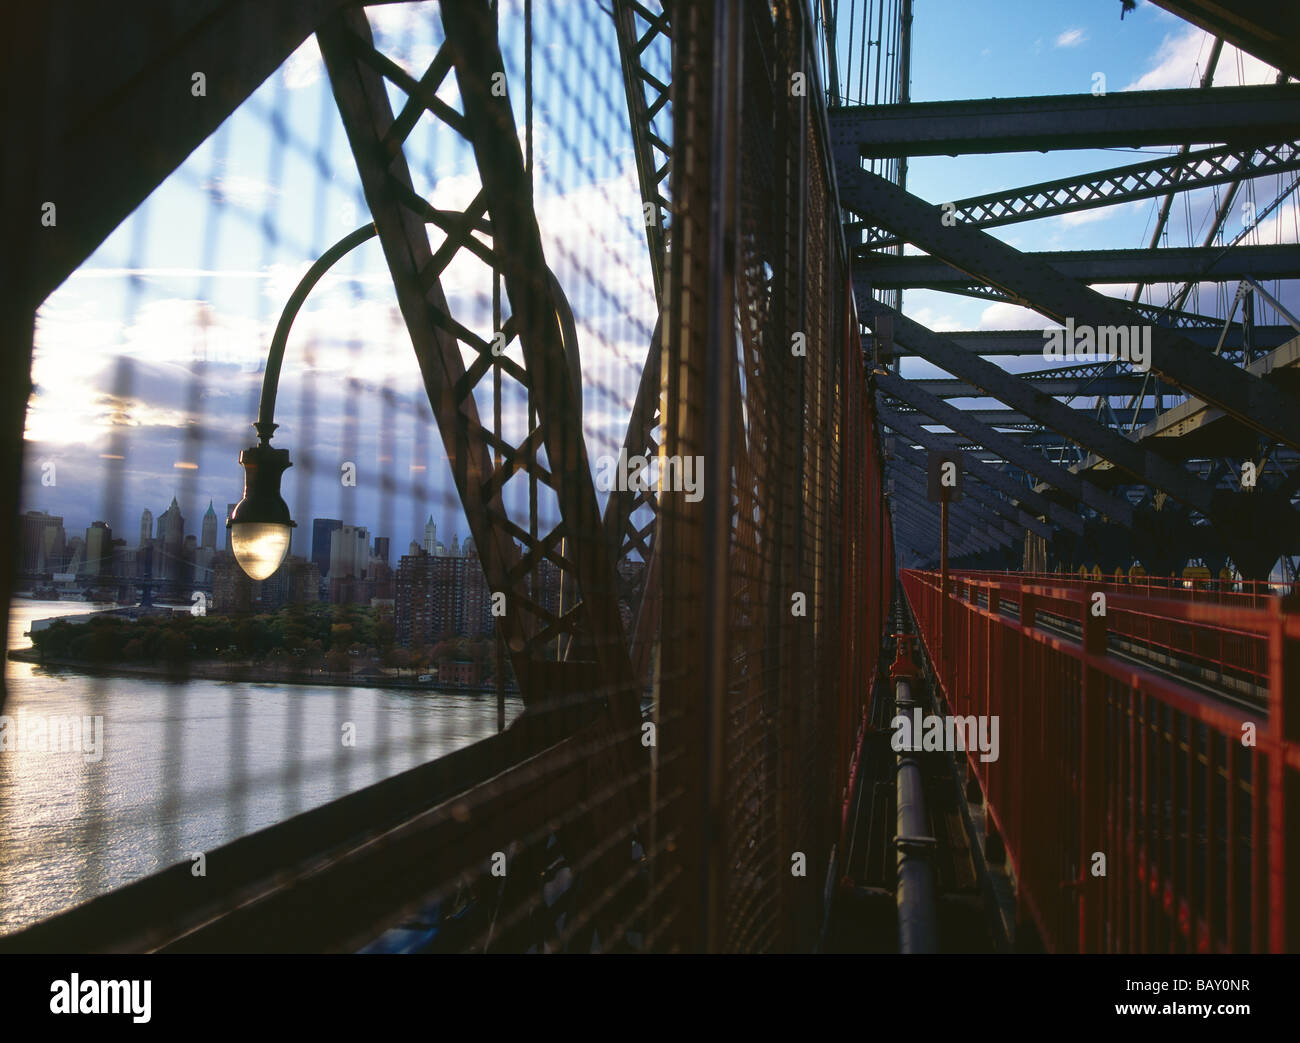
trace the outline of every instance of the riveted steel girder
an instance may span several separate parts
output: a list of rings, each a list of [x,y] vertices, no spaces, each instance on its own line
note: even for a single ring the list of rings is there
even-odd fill
[[[446,41],[430,68],[440,76],[454,68],[465,113],[442,116],[472,145],[482,188],[453,231],[500,272],[511,304],[510,337],[518,337],[524,360],[523,368],[491,352],[489,343],[456,321],[439,281],[450,256],[446,247],[433,255],[426,230],[427,204],[413,191],[403,147],[405,123],[394,118],[385,80],[392,79],[419,103],[408,77],[374,48],[368,23],[360,10],[346,11],[318,31],[321,50],[438,425],[452,463],[453,475],[490,588],[507,594],[507,613],[498,619],[525,702],[533,705],[578,690],[607,692],[621,724],[639,718],[632,689],[630,661],[615,598],[616,580],[600,519],[580,422],[579,395],[559,316],[558,291],[545,260],[508,97],[493,88],[504,74],[492,13],[486,2],[470,0],[442,7]],[[500,474],[491,464],[491,435],[478,420],[472,388],[494,365],[514,367],[511,374],[534,393],[539,423],[520,446],[498,445],[504,457]],[[535,540],[508,516],[500,496],[504,481],[520,468],[533,472],[554,491],[562,521]],[[532,562],[548,557],[572,579],[581,598],[558,620],[527,587]],[[579,663],[546,661],[546,642],[562,633],[581,634],[593,658]],[[471,240],[467,230],[486,219],[492,246]],[[462,359],[463,345],[478,353],[468,370]],[[537,454],[544,446],[548,467],[542,467]],[[515,540],[527,549],[521,558]]]
[[[1226,146],[1194,151],[1076,176],[955,200],[951,205],[951,217],[958,222],[988,227],[1087,210],[1130,201],[1160,196],[1300,169],[1300,144],[1294,141],[1239,148]],[[892,246],[900,240],[879,228],[865,228],[866,238],[858,250]]]
[[[836,163],[854,165],[858,157],[949,155],[1130,146],[1227,143],[1236,145],[1288,141],[1300,136],[1300,85],[1254,86],[1111,92],[1103,96],[1086,94],[928,102],[834,109],[828,114]]]
[[[1060,274],[1054,268],[974,227],[942,225],[940,210],[864,169],[839,167],[841,193],[846,203],[963,271],[974,274],[1058,322],[1070,317],[1077,326],[1129,326],[1132,313],[1126,306]],[[1210,402],[1259,431],[1289,446],[1300,447],[1300,400],[1223,359],[1189,344],[1174,330],[1155,325],[1151,330],[1150,368],[1170,382]],[[1150,467],[1130,467],[1101,449],[1097,450],[1145,480],[1154,480],[1176,495]],[[971,360],[974,356],[955,348],[949,354],[954,360]],[[948,371],[970,380],[971,372],[960,373],[945,365]]]
[[[1017,527],[1017,532],[1027,529],[1049,539],[1055,534],[1053,528],[1009,501],[997,496],[979,481],[984,465],[976,463],[979,469],[965,465],[968,480],[963,489],[971,497]],[[896,460],[925,472],[929,464],[926,455],[920,451],[900,442],[896,442],[893,455]]]
[[[1084,283],[1127,283],[1141,280],[1152,282],[1183,280],[1215,282],[1236,281],[1249,276],[1262,279],[1300,278],[1300,248],[1293,244],[1223,247],[1194,247],[1034,252],[1026,252],[1021,255],[1035,265],[1047,265],[1063,276]],[[906,288],[948,290],[988,284],[978,273],[972,273],[936,257],[872,254],[854,263],[855,275],[866,275],[875,290]]]
[[[955,519],[968,526],[972,532],[1005,545],[1023,536],[1021,528],[995,510],[990,511],[984,501],[964,496],[960,501],[950,503],[950,520]],[[928,501],[926,464],[923,458],[919,463],[909,458],[905,459],[900,458],[889,474],[893,478],[904,483],[913,495]]]
[[[1067,509],[1024,484],[1017,482],[996,466],[981,460],[973,453],[966,453],[964,465],[969,473],[1011,499],[1048,518],[1052,525],[1080,534],[1084,531],[1083,519],[1075,512]],[[879,411],[881,422],[902,436],[930,450],[938,450],[947,447],[947,437],[925,430],[915,415],[902,414],[895,410],[881,407]]]
[[[1043,330],[969,330],[965,331],[944,331],[944,337],[964,350],[983,355],[1041,355],[1045,339]],[[1288,325],[1252,326],[1250,343],[1257,348],[1269,349],[1277,347],[1293,338],[1296,332]],[[1184,339],[1198,347],[1213,349],[1219,345],[1220,329],[1207,326],[1180,329]],[[1226,332],[1222,345],[1225,350],[1239,350],[1243,345],[1243,328],[1239,325],[1235,325]],[[906,345],[894,343],[894,354],[903,357],[915,356],[914,352]]]
[[[877,374],[875,378],[879,390],[911,405],[937,423],[945,425],[1000,455],[1009,462],[1044,479],[1067,495],[1122,524],[1131,525],[1133,517],[1131,505],[1097,485],[1050,461],[1040,454],[1021,445],[1015,440],[983,424],[964,411],[956,408],[920,389],[904,378],[893,374]]]
[[[1037,390],[1029,383],[986,360],[950,345],[942,337],[890,308],[894,321],[895,337],[909,343],[928,360],[1051,428],[1058,433],[1101,455],[1139,480],[1157,486],[1187,505],[1208,514],[1213,488],[1187,473],[1181,466],[1150,450],[1138,446],[1118,432],[1097,422],[1081,411],[1076,410]],[[878,311],[886,306],[875,305]]]
[[[990,531],[982,521],[977,521],[967,512],[960,509],[953,503],[949,509],[949,522],[950,544],[968,545],[972,548],[991,550],[1000,545],[1009,545],[1010,539],[1003,533]],[[939,505],[928,500],[910,477],[904,477],[901,473],[895,477],[894,495],[899,506],[906,506],[923,514],[934,511],[936,531],[938,527]]]

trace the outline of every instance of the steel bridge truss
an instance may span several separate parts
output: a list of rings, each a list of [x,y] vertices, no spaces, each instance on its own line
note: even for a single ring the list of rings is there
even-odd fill
[[[882,397],[882,419],[896,434],[891,475],[920,462],[915,451],[959,444],[976,449],[972,467],[1005,475],[996,499],[972,502],[992,531],[1020,511],[1039,523],[1021,530],[1055,545],[1061,559],[1101,554],[1093,534],[1119,526],[1134,554],[1150,545],[1150,505],[1176,500],[1188,525],[1205,518],[1234,562],[1257,571],[1265,554],[1247,561],[1243,532],[1300,532],[1300,517],[1289,502],[1300,439],[1295,380],[1271,378],[1255,362],[1261,351],[1277,353],[1278,365],[1291,365],[1286,346],[1300,331],[1287,325],[1258,329],[1248,300],[1240,325],[1223,318],[1194,314],[1183,306],[1198,282],[1238,280],[1255,293],[1261,280],[1300,278],[1300,246],[1240,246],[1248,227],[1225,245],[1215,245],[1231,204],[1244,183],[1300,170],[1300,109],[1276,107],[1298,91],[1282,77],[1269,87],[1211,88],[1222,41],[1218,41],[1199,88],[1101,97],[1082,96],[870,106],[835,110],[830,116],[847,235],[852,245],[859,314],[872,332],[865,346],[875,360],[874,384]],[[1030,307],[1058,324],[1151,326],[1150,370],[1145,372],[1120,360],[1015,375],[986,358],[1004,345],[1019,355],[1041,352],[1044,332],[937,334],[882,301],[915,287],[939,290]],[[947,202],[926,202],[868,169],[879,157],[1114,146],[1120,144],[1181,146],[1166,157]],[[987,234],[988,228],[1156,197],[1162,201],[1160,223],[1148,249],[1039,254],[1018,251]],[[1181,193],[1220,186],[1225,190],[1201,246],[1156,250],[1172,199]],[[1219,465],[1204,439],[1179,448],[1160,432],[1164,409],[1199,401],[1236,424],[1221,445],[1233,447]],[[1235,484],[1229,465],[1253,458],[1271,462],[1256,497]],[[952,377],[909,381],[897,371],[903,355],[933,363]],[[1136,282],[1133,301],[1123,303],[1091,291],[1087,283]],[[1180,281],[1165,308],[1140,302],[1142,286]],[[1267,541],[1274,558],[1299,549],[1281,535]],[[1006,409],[952,405],[953,399],[994,399]],[[918,246],[929,256],[901,256],[902,244]],[[1265,209],[1276,209],[1294,185]],[[1221,120],[1234,111],[1231,130]]]

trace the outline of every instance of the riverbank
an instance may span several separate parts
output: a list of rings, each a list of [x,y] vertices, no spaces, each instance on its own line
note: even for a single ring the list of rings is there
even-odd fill
[[[137,663],[99,663],[60,657],[43,656],[34,648],[9,650],[8,659],[52,670],[65,670],[93,676],[120,677],[137,677],[181,683],[192,679],[264,684],[377,688],[422,691],[433,693],[493,693],[497,690],[493,684],[471,686],[447,685],[379,674],[351,675],[334,674],[327,671],[295,671],[251,663],[231,663],[223,661],[190,661],[180,666]],[[515,685],[507,684],[506,693],[513,696],[518,694]]]

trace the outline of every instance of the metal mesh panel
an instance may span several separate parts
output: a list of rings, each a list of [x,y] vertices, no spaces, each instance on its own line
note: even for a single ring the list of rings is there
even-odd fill
[[[871,423],[859,426],[867,403],[824,134],[806,98],[817,91],[802,5],[778,5],[772,10],[722,4],[699,20],[692,44],[722,39],[721,51],[693,59],[717,75],[675,80],[680,92],[691,88],[690,118],[679,118],[676,157],[711,180],[677,188],[676,243],[689,236],[690,254],[675,256],[665,389],[667,449],[677,453],[699,452],[727,487],[711,489],[700,508],[667,496],[663,505],[665,558],[661,704],[681,710],[685,732],[663,732],[662,747],[680,753],[684,787],[699,786],[700,801],[661,810],[664,821],[680,822],[683,877],[680,945],[732,950],[811,948],[815,943],[841,825],[839,818],[881,618],[881,576],[848,565],[867,540],[866,515],[881,519],[878,477],[866,512],[854,503],[879,466]],[[701,126],[697,115],[708,106],[721,114],[721,126]],[[866,661],[850,662],[861,639]],[[736,352],[717,349],[735,340]]]
[[[251,586],[217,547],[204,563],[151,531],[118,584],[158,597],[210,593],[210,612],[161,622],[178,641],[160,688],[146,858],[134,864],[108,855],[130,832],[119,818],[90,815],[69,842],[86,857],[70,894],[85,907],[4,920],[5,930],[39,921],[0,945],[46,949],[519,951],[808,949],[816,945],[893,572],[878,448],[828,153],[813,35],[804,4],[466,3],[324,8],[317,21],[266,27],[283,66],[233,117],[144,204],[114,242],[128,334],[157,295],[145,280],[186,260],[199,273],[168,320],[198,347],[173,373],[177,419],[160,422],[184,514],[215,479],[231,504],[239,428],[256,415],[264,342],[286,349],[276,440],[293,452],[283,495],[298,525],[289,566]],[[108,372],[99,512],[116,521],[138,505],[143,442],[133,424],[157,375],[125,337]],[[374,660],[370,684],[399,668],[461,670],[453,641],[475,640],[473,669],[491,674],[468,723],[440,716],[411,691],[412,712],[368,704],[352,659]],[[228,702],[221,749],[206,755],[192,709],[211,682]],[[164,197],[180,184],[197,194],[180,252],[162,250],[153,230],[179,217]],[[328,615],[304,597],[320,531],[329,541]],[[260,288],[234,325],[224,281],[238,259]],[[185,639],[228,652],[229,675],[198,681]],[[113,685],[94,682],[87,700],[109,718],[110,765],[132,757],[130,743],[113,750]],[[121,775],[89,770],[76,796],[111,800]],[[437,549],[447,523],[473,539],[454,569]],[[340,569],[345,537],[368,542],[362,575]],[[9,818],[31,782],[5,762]],[[237,325],[244,354],[232,362],[209,348]],[[260,170],[260,198],[236,203],[240,171]],[[628,461],[649,458],[651,482],[629,480]],[[308,702],[293,685],[342,681]],[[198,876],[187,859],[200,853],[217,869]],[[143,199],[166,171],[140,174]],[[360,723],[357,746],[334,739]]]

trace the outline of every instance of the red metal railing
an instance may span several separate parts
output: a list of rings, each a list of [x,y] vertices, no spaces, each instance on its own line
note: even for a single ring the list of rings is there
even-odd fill
[[[1238,632],[1264,647],[1266,703],[1257,713],[1106,653],[1108,629],[1144,615],[1136,597],[1109,590],[1106,616],[1093,615],[1091,590],[1085,585],[955,572],[946,598],[937,573],[903,572],[904,589],[950,714],[999,717],[1000,755],[988,763],[970,751],[967,759],[985,794],[991,826],[1003,839],[1023,910],[1052,951],[1170,952],[1293,951],[1300,947],[1300,907],[1286,869],[1300,867],[1300,618],[1274,598],[1263,608],[1142,597],[1146,618],[1163,620],[1193,633]],[[1038,624],[1040,613],[1076,621],[1078,638],[1050,632]],[[1019,619],[1003,611],[1004,600],[1018,603]]]
[[[1255,601],[1211,602],[1224,605],[1224,613],[1215,609],[1211,620],[1189,618],[1190,605],[1204,602],[1160,597],[1145,589],[1076,578],[1065,584],[1003,574],[962,572],[961,587],[986,601],[995,591],[1004,610],[1011,604],[1019,605],[1019,594],[1033,597],[1039,616],[1077,630],[1079,596],[1103,592],[1107,632],[1127,641],[1128,649],[1151,658],[1153,653],[1167,660],[1163,664],[1152,659],[1157,668],[1199,671],[1190,679],[1232,687],[1238,692],[1251,696],[1267,685],[1268,659],[1267,637],[1254,626],[1259,617],[1248,614],[1243,624],[1235,622],[1231,611],[1244,607],[1266,608],[1270,600],[1261,596]]]
[[[1269,581],[1186,578],[1146,575],[1135,576],[1103,574],[1099,577],[1081,575],[1076,573],[1018,572],[972,570],[965,573],[968,577],[1003,582],[1022,583],[1029,582],[1076,587],[1100,585],[1105,589],[1116,589],[1162,599],[1244,605],[1265,606],[1271,597],[1293,593],[1293,584]]]

